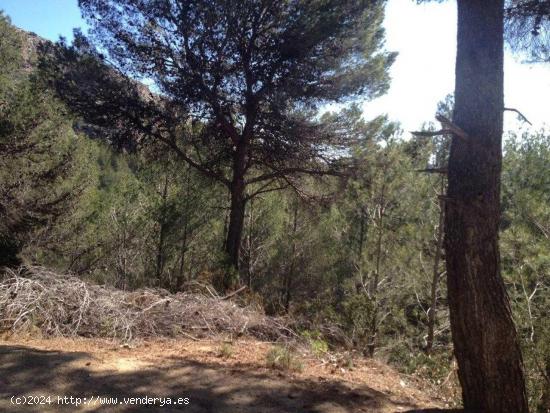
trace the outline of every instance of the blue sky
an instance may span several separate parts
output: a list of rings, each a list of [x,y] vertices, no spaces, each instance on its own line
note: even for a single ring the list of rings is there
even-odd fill
[[[456,42],[456,5],[454,0],[449,0],[443,3],[431,2],[419,5],[413,0],[390,0],[387,7],[385,24],[387,37],[386,48],[400,53],[391,71],[392,83],[388,94],[372,102],[366,102],[363,106],[366,119],[372,118],[382,113],[388,113],[390,118],[400,122],[405,130],[416,130],[424,122],[433,120],[437,102],[454,90],[454,66]],[[545,123],[550,125],[550,106],[547,101],[550,94],[550,64],[525,65],[507,51],[505,61],[505,105],[519,109],[530,119],[536,130]],[[77,4],[77,0],[0,0],[0,6],[11,18],[14,25],[54,41],[61,35],[71,38],[73,27],[84,27]],[[525,126],[516,120],[516,115],[508,112],[505,116],[505,128],[514,129]]]
[[[73,27],[80,27],[84,25],[77,2],[77,0],[0,0],[0,9],[4,11],[11,19],[13,24],[28,31],[32,31],[41,36],[56,41],[61,34],[71,40]]]

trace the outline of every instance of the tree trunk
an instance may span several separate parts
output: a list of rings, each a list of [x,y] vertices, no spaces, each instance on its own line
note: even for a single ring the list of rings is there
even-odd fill
[[[375,271],[371,294],[373,304],[371,320],[370,321],[370,333],[369,342],[367,346],[368,354],[369,357],[373,357],[374,355],[376,345],[378,329],[378,312],[379,308],[378,293],[378,288],[380,281],[380,274],[382,258],[382,243],[384,232],[385,197],[385,182],[382,186],[379,210],[378,235],[377,237],[376,258]]]
[[[163,187],[162,198],[162,207],[160,223],[159,237],[157,246],[156,263],[156,278],[158,281],[160,287],[164,287],[163,282],[164,263],[165,259],[164,257],[165,239],[167,227],[166,213],[167,205],[168,183],[168,175],[166,173]]]
[[[357,263],[361,282],[363,279],[363,261],[364,247],[366,239],[367,227],[367,214],[364,208],[365,207],[361,207],[360,216],[360,228],[359,241],[357,255]]]
[[[297,245],[296,235],[297,231],[298,215],[298,203],[296,203],[294,207],[293,217],[292,232],[292,244],[290,258],[290,267],[285,280],[285,288],[284,303],[285,313],[288,314],[290,309],[291,297],[292,297],[291,292],[293,280],[295,276],[296,257]]]
[[[185,271],[186,258],[187,248],[187,235],[188,221],[187,218],[184,224],[183,235],[181,243],[180,252],[180,263],[177,282],[176,291],[181,291],[186,280]]]
[[[428,335],[427,339],[426,352],[430,353],[432,349],[434,340],[434,334],[436,317],[437,297],[437,288],[439,281],[441,275],[439,271],[442,246],[443,246],[444,222],[444,200],[440,198],[439,201],[439,223],[437,233],[436,249],[434,259],[434,263],[431,288],[431,295],[430,308],[428,314]],[[443,195],[445,178],[441,176],[441,186],[440,195]]]
[[[231,271],[237,272],[239,268],[240,247],[243,227],[244,223],[245,210],[246,202],[244,198],[244,185],[242,182],[238,182],[232,187],[231,196],[231,202],[228,228],[226,244],[226,252],[228,256]],[[232,283],[236,282],[228,279],[224,283],[224,288],[230,288]]]
[[[187,251],[188,247],[188,231],[190,216],[191,178],[190,166],[189,168],[188,166],[186,174],[185,194],[184,213],[184,222],[182,240],[180,250],[180,263],[177,282],[176,291],[181,291],[186,280],[185,272],[186,256]]]
[[[253,271],[252,267],[253,255],[253,241],[252,237],[253,229],[253,221],[254,223],[253,214],[253,203],[251,199],[248,208],[248,220],[246,242],[246,253],[243,260],[245,265],[246,275],[247,284],[250,292],[252,289],[252,285]]]
[[[453,122],[467,133],[468,140],[453,137],[448,168],[448,196],[445,214],[445,247],[447,267],[449,306],[454,349],[459,368],[458,374],[462,387],[464,407],[467,411],[476,411],[488,413],[528,412],[527,406],[522,358],[505,287],[501,277],[498,238],[500,211],[500,197],[501,145],[503,114],[503,0],[458,0],[458,36],[456,68],[455,103]]]
[[[226,252],[229,260],[230,268],[226,272],[223,285],[225,290],[229,289],[239,283],[239,278],[238,273],[241,241],[244,223],[246,203],[245,192],[245,182],[244,177],[245,173],[246,151],[246,145],[239,145],[234,153],[233,170],[233,178],[231,186],[231,199],[228,229],[226,243]]]

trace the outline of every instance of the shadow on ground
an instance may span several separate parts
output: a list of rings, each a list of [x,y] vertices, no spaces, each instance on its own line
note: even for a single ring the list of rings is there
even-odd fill
[[[468,413],[461,409],[418,409],[414,410],[410,410],[402,412],[400,413]]]
[[[230,367],[216,363],[203,363],[180,357],[166,358],[161,365],[153,366],[102,365],[102,360],[84,352],[43,351],[24,346],[0,345],[0,412],[66,412],[81,411],[104,412],[139,412],[143,411],[180,412],[252,413],[353,412],[404,411],[418,406],[401,402],[396,398],[364,386],[351,386],[344,382],[297,379],[262,369],[256,365],[242,365]],[[189,405],[144,406],[95,404],[77,407],[57,403],[57,395],[85,398],[97,397],[116,398],[118,403],[123,402],[123,397],[168,397],[174,400],[186,397],[190,399]],[[13,395],[51,396],[53,404],[17,406],[10,403],[10,399]]]

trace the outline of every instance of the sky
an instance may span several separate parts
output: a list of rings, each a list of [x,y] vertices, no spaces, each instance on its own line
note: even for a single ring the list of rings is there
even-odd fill
[[[413,0],[389,0],[386,10],[385,28],[386,32],[386,49],[400,53],[390,71],[392,82],[387,94],[373,101],[363,103],[364,115],[368,120],[385,112],[391,120],[400,122],[404,130],[418,130],[424,122],[433,121],[437,103],[454,90],[454,65],[456,49],[456,1],[430,2],[419,5]],[[534,129],[540,129],[545,123],[550,126],[550,106],[547,101],[550,94],[550,64],[526,64],[506,50],[505,59],[505,106],[518,109],[532,122]],[[71,40],[73,27],[85,27],[78,8],[77,0],[0,0],[0,8],[9,15],[14,25],[52,40],[57,40],[61,34]],[[514,129],[527,126],[517,120],[517,114],[505,112],[505,129]]]
[[[385,22],[386,34],[386,49],[400,53],[390,71],[392,80],[389,92],[375,101],[364,104],[365,117],[370,118],[381,113],[388,113],[392,120],[400,121],[404,130],[416,130],[424,121],[433,121],[437,103],[454,90],[454,68],[456,53],[456,26],[457,22],[456,1],[429,2],[418,5],[412,0],[390,0],[387,5]],[[541,128],[545,122],[550,126],[550,106],[547,101],[550,96],[550,64],[526,64],[506,50],[504,71],[505,107],[517,108],[532,122],[535,129]],[[517,120],[517,115],[511,112],[505,112],[505,129],[516,129],[522,125]]]

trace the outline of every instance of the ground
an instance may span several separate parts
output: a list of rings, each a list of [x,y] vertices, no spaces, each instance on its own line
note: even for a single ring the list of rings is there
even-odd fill
[[[303,367],[302,371],[277,370],[266,366],[266,355],[273,344],[246,339],[233,342],[224,356],[220,355],[224,341],[190,341],[176,340],[148,341],[129,346],[122,346],[116,342],[82,338],[66,339],[57,338],[47,339],[12,337],[0,338],[0,412],[135,412],[148,411],[171,412],[261,413],[308,412],[330,413],[359,412],[400,412],[427,407],[440,407],[441,403],[416,379],[400,375],[390,367],[375,360],[356,360],[345,368],[328,357],[314,357],[305,353],[300,356]],[[146,397],[171,398],[172,403],[183,403],[160,406],[161,400],[149,405],[124,404],[124,397]],[[30,400],[44,403],[39,405],[17,405],[10,402],[11,396],[40,396]],[[73,404],[58,404],[58,396],[79,397],[82,404],[78,407]],[[116,398],[117,405],[102,404],[98,397],[109,398],[112,404]]]

